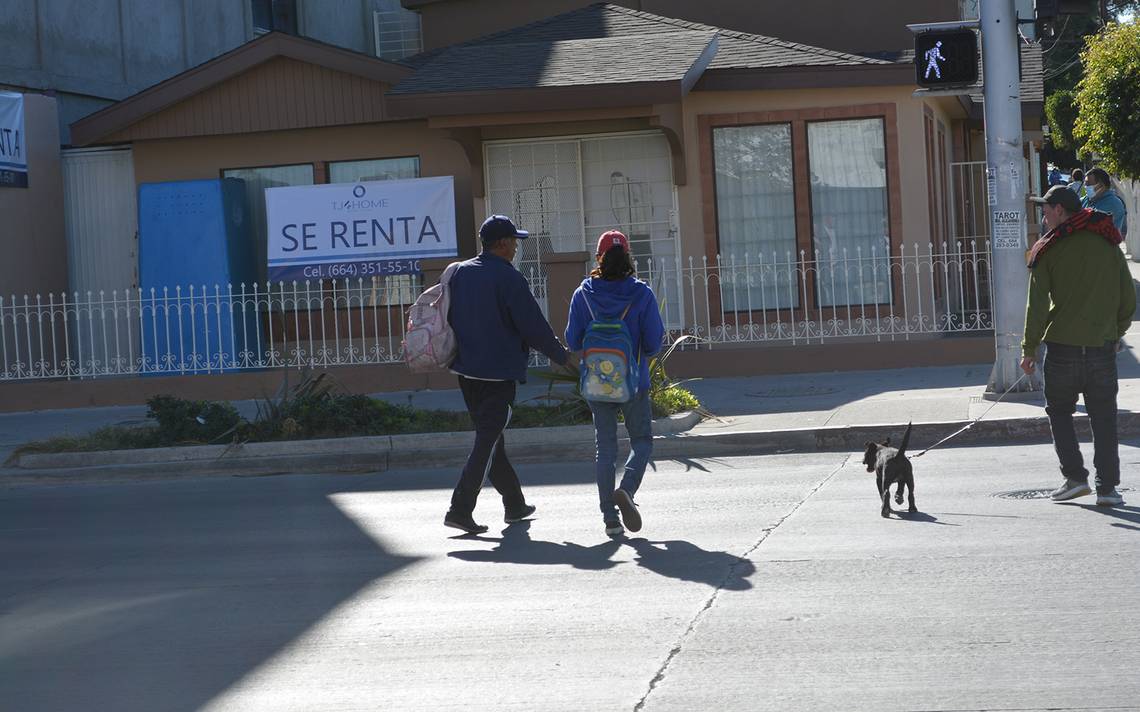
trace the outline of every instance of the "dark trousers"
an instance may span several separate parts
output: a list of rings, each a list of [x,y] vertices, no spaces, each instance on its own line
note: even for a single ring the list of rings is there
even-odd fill
[[[1083,395],[1093,434],[1097,492],[1102,493],[1114,489],[1119,483],[1119,469],[1117,419],[1117,387],[1116,342],[1107,342],[1103,347],[1085,347],[1048,343],[1044,365],[1044,391],[1053,440],[1061,471],[1066,478],[1087,482],[1089,473],[1084,464],[1074,428],[1073,418],[1078,396]]]
[[[506,456],[503,433],[510,421],[512,404],[516,393],[516,383],[512,381],[482,381],[459,376],[459,385],[475,428],[475,442],[452,496],[451,513],[469,515],[473,512],[484,479],[488,479],[502,497],[504,508],[511,509],[524,505],[525,501],[517,475]]]

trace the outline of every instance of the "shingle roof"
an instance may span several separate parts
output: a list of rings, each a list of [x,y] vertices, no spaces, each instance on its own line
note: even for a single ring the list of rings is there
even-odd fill
[[[634,43],[623,37],[613,37],[512,42],[504,38],[496,42],[474,45],[461,45],[437,54],[419,68],[415,75],[403,81],[390,91],[391,95],[462,90],[468,91],[683,80],[706,54],[717,35],[710,31],[675,31],[648,35],[639,35]],[[456,86],[456,79],[461,77],[461,86]]]
[[[666,56],[665,74],[675,73],[700,36],[716,33],[719,45],[707,69],[757,69],[786,67],[890,65],[890,61],[836,51],[655,15],[607,3],[597,4],[408,58],[402,61],[420,72],[397,85],[392,94],[463,91],[485,84],[496,70],[502,75],[528,66],[527,61],[558,61],[558,67],[548,75],[545,71],[525,72],[522,78],[500,77],[485,88],[501,88],[506,80],[512,88],[593,84],[599,72],[615,81],[639,81],[670,45],[668,37],[684,38],[682,49]],[[595,51],[603,46],[610,50],[609,54]]]

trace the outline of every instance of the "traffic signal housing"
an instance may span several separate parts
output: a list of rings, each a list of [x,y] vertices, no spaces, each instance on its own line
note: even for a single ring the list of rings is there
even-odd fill
[[[915,54],[916,84],[926,88],[950,88],[974,85],[978,80],[978,66],[979,62],[977,34],[972,29],[956,29],[923,32],[915,36]]]

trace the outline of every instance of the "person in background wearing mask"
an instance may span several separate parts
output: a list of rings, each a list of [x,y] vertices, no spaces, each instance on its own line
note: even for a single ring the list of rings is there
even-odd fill
[[[1107,172],[1100,168],[1093,168],[1086,174],[1085,183],[1087,190],[1087,194],[1081,206],[1112,215],[1114,225],[1122,236],[1127,236],[1127,209],[1125,204],[1112,188],[1111,180]]]
[[[633,499],[641,484],[653,448],[650,392],[649,359],[661,349],[664,329],[657,300],[649,286],[636,278],[628,238],[621,231],[611,230],[600,235],[596,253],[597,266],[572,295],[565,337],[569,350],[582,350],[587,328],[594,318],[620,318],[625,324],[632,339],[632,352],[638,360],[639,386],[632,400],[623,403],[588,401],[594,420],[596,444],[596,473],[600,504],[606,534],[611,537],[623,534],[623,526],[633,532],[640,530],[642,522]],[[617,448],[617,415],[621,411],[632,445],[619,488],[615,490]]]

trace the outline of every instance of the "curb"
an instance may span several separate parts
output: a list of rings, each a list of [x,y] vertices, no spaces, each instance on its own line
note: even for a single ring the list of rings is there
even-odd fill
[[[196,446],[165,449],[23,455],[15,468],[0,469],[0,484],[89,481],[164,479],[223,475],[252,477],[282,474],[378,473],[391,469],[414,469],[462,466],[470,452],[471,432],[419,434],[250,444],[242,446]],[[696,413],[687,413],[654,422],[654,458],[677,459],[812,452],[861,452],[866,441],[890,436],[897,443],[906,424],[877,424],[718,433],[688,433],[702,417]],[[510,432],[511,460],[523,464],[593,459],[594,450],[592,425],[522,429]],[[1011,443],[1044,443],[1052,440],[1047,416],[982,420],[942,447]],[[968,424],[970,421],[914,422],[909,449],[912,456]],[[1117,422],[1120,438],[1140,436],[1140,413],[1121,413]],[[1087,415],[1079,414],[1074,417],[1079,436],[1087,441],[1090,433]]]
[[[38,477],[55,479],[69,475],[79,475],[78,479],[111,478],[141,479],[149,476],[164,478],[218,474],[262,475],[295,472],[329,473],[342,472],[374,472],[397,468],[417,468],[459,465],[466,461],[471,446],[472,432],[462,431],[293,441],[249,443],[242,445],[202,445],[147,449],[25,454],[15,459],[14,467],[0,470],[3,482],[15,478]],[[586,425],[510,430],[511,459],[520,462],[540,462],[565,456],[594,455],[594,426]],[[688,411],[652,421],[655,437],[672,436],[690,429],[703,419],[698,412]]]

